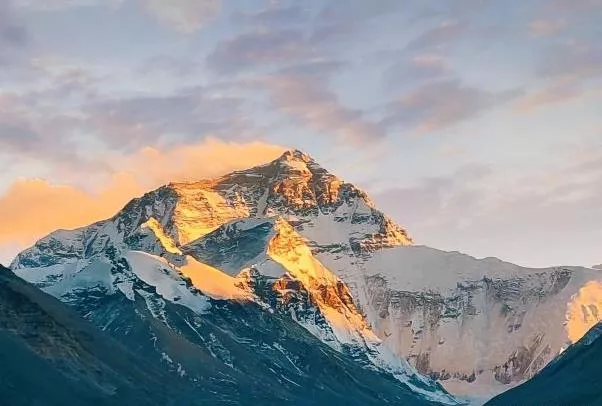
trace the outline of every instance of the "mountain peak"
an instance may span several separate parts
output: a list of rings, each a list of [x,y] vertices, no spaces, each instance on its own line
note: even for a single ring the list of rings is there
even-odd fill
[[[309,155],[297,149],[292,149],[286,151],[278,158],[268,164],[250,169],[249,171],[253,172],[257,171],[261,172],[265,172],[265,168],[271,168],[272,172],[272,178],[279,179],[290,177],[303,177],[322,176],[335,177],[322,167]]]
[[[302,151],[295,149],[289,149],[282,154],[276,161],[298,161],[306,163],[315,163],[315,160],[310,156]]]

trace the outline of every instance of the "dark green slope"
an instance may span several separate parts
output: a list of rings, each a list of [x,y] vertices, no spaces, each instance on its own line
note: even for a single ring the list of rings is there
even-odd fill
[[[0,405],[71,405],[148,404],[170,404],[170,398],[166,396],[165,378],[142,360],[134,356],[62,303],[18,278],[9,270],[0,265]]]

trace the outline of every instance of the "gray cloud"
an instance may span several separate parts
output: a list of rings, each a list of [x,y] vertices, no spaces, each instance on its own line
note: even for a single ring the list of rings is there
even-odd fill
[[[590,43],[577,41],[572,43],[561,45],[557,45],[550,47],[543,52],[538,71],[541,76],[554,78],[566,76],[584,78],[598,77],[602,76],[602,47],[598,42]]]
[[[294,62],[304,58],[308,58],[315,54],[308,45],[303,32],[292,29],[274,31],[266,30],[257,30],[246,33],[234,38],[220,42],[212,53],[207,59],[208,66],[218,73],[232,73],[244,70],[250,70],[265,67],[273,67],[277,64]]]
[[[494,93],[465,85],[456,79],[449,79],[425,84],[405,94],[399,99],[391,103],[388,108],[389,113],[384,122],[388,125],[399,125],[412,128],[419,132],[430,132],[468,120],[475,117],[487,110],[519,97],[521,93],[516,90],[498,93]]]
[[[89,7],[106,7],[118,9],[128,3],[137,5],[160,24],[166,27],[185,34],[190,34],[196,32],[205,24],[213,19],[221,11],[221,0],[97,0],[16,0],[16,4],[22,9],[46,12],[59,12],[66,9]]]
[[[553,0],[546,4],[548,10],[555,12],[568,13],[576,13],[596,11],[600,11],[602,8],[602,3],[598,0]]]
[[[95,163],[90,162],[77,154],[77,145],[72,137],[73,133],[69,130],[75,125],[74,121],[67,117],[50,115],[46,116],[36,116],[24,111],[21,105],[16,108],[0,111],[0,151],[5,154],[7,162],[3,162],[8,166],[23,162],[24,160],[31,159],[37,162],[52,163],[55,168],[68,167],[66,166],[85,168],[96,167]],[[13,103],[23,104],[23,100],[12,98]]]
[[[168,74],[177,77],[185,77],[197,74],[201,71],[202,65],[199,61],[192,59],[179,58],[164,55],[151,58],[143,63],[136,71],[138,73],[144,75],[151,74],[159,72]]]
[[[8,54],[16,49],[22,48],[27,42],[28,37],[26,28],[19,20],[15,14],[12,2],[9,0],[0,0],[0,66],[4,59],[8,57]]]
[[[528,94],[518,100],[518,108],[526,112],[529,112],[535,109],[548,105],[566,102],[582,96],[584,91],[580,82],[580,81],[573,78],[569,78],[567,79],[556,79],[549,82],[539,89]]]
[[[277,3],[268,5],[269,7],[256,12],[245,12],[235,11],[231,17],[233,22],[237,24],[248,24],[257,28],[262,27],[266,28],[285,27],[289,27],[295,25],[307,23],[311,15],[310,11],[306,8],[297,4],[291,5],[284,5]]]
[[[294,66],[283,69],[259,80],[261,86],[268,90],[272,106],[282,113],[313,130],[327,134],[337,136],[344,140],[358,143],[383,138],[386,134],[386,129],[377,122],[369,119],[362,110],[350,108],[343,105],[336,94],[329,86],[330,76],[339,69],[343,67],[344,63],[332,61],[317,61]]]
[[[598,87],[591,82],[602,79],[602,47],[595,41],[573,40],[569,42],[557,43],[544,49],[540,53],[540,59],[536,68],[536,74],[543,79],[541,85],[535,90],[526,95],[519,101],[519,107],[527,111],[552,104],[556,104],[580,98],[587,94],[595,92]]]
[[[602,264],[598,265],[595,265],[592,267],[593,269],[602,270]]]
[[[166,26],[186,34],[193,33],[218,14],[221,8],[221,0],[142,0],[141,4],[148,12],[156,18],[158,22]]]
[[[337,59],[341,48],[334,51],[330,48],[335,44],[340,45],[340,41],[352,38],[364,28],[369,21],[399,7],[398,2],[388,1],[369,3],[353,0],[342,7],[336,2],[330,1],[320,10],[301,8],[296,5],[269,8],[253,15],[235,15],[234,18],[252,24],[253,29],[233,38],[220,42],[206,60],[208,65],[217,74],[234,74],[244,72],[255,90],[266,91],[273,108],[295,122],[318,132],[357,142],[384,138],[387,129],[361,109],[344,106],[330,82],[334,73],[347,65]],[[295,25],[299,21],[305,21],[302,28]],[[283,22],[293,22],[293,28]],[[307,20],[313,12],[316,17]]]
[[[4,120],[0,116],[0,147],[3,151],[35,153],[42,140],[40,136],[25,125],[18,125],[22,123],[11,123]]]
[[[468,32],[468,24],[453,20],[444,20],[435,27],[423,32],[407,44],[407,49],[412,50],[422,50],[432,48],[439,48],[444,45],[457,40],[457,39]]]
[[[363,34],[368,33],[379,17],[395,14],[403,8],[404,4],[395,0],[389,0],[373,1],[369,2],[361,0],[349,0],[345,2],[345,7],[341,7],[341,3],[337,0],[331,0],[326,2],[325,6],[320,10],[316,16],[310,39],[315,44],[319,44],[326,45],[330,42],[337,42],[344,41],[356,43],[366,39]]]
[[[15,4],[20,8],[27,10],[31,10],[49,12],[54,12],[72,8],[91,7],[107,6],[112,7],[118,7],[126,0],[46,0],[42,1],[38,0],[15,0]]]
[[[200,139],[208,135],[229,138],[242,138],[254,125],[245,115],[242,109],[244,100],[238,98],[219,95],[206,88],[196,87],[183,89],[171,95],[161,96],[150,96],[101,100],[86,107],[89,119],[87,123],[89,128],[96,129],[96,135],[114,148],[123,149],[136,149],[145,145],[168,144],[179,141]]]
[[[425,54],[403,55],[399,56],[397,61],[392,64],[385,69],[382,76],[382,82],[384,90],[388,92],[397,92],[402,88],[406,87],[410,83],[416,83],[426,81],[440,80],[453,74],[451,68],[449,67],[445,58],[438,54],[432,53]]]

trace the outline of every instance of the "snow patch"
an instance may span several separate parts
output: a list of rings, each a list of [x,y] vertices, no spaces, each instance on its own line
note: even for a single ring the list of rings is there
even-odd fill
[[[209,309],[210,305],[206,297],[191,290],[178,272],[169,265],[165,259],[142,252],[138,251],[128,251],[124,255],[131,268],[133,273],[146,283],[156,288],[157,293],[166,300],[185,306],[197,313],[201,314],[205,312]]]

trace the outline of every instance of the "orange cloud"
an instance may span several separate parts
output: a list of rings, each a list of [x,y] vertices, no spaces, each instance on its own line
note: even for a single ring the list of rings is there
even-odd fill
[[[117,160],[119,169],[132,174],[144,185],[148,187],[155,187],[173,181],[192,181],[208,177],[214,177],[234,170],[246,168],[273,160],[284,151],[284,147],[258,142],[243,143],[226,142],[213,138],[208,138],[204,142],[193,145],[180,146],[167,150],[160,150],[150,147],[146,147],[135,153]]]
[[[184,181],[217,176],[231,171],[245,168],[272,160],[282,153],[285,148],[260,142],[242,143],[223,142],[215,139],[208,139],[196,145],[182,146],[163,151],[148,147],[128,156],[116,158],[116,171],[110,179],[92,189],[73,185],[59,185],[40,179],[20,179],[14,182],[0,199],[0,253],[5,259],[14,254],[17,249],[31,244],[40,237],[60,228],[65,229],[76,228],[112,216],[131,199],[170,181]]]
[[[59,185],[54,185],[44,180],[38,179],[22,179],[15,182],[0,199],[0,244],[9,243],[26,243],[37,237],[59,228],[73,228],[87,224],[91,222],[109,217],[113,214],[134,195],[140,194],[141,189],[132,178],[124,175],[118,175],[113,178],[109,185],[94,193],[73,186]]]

